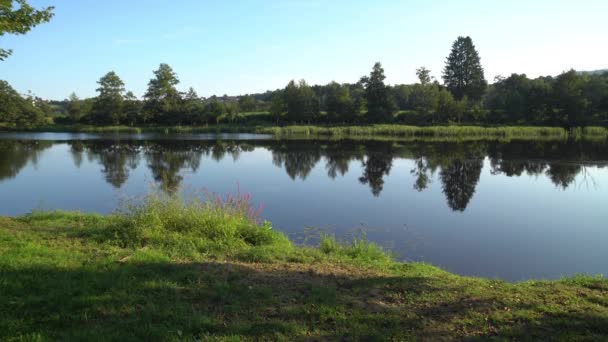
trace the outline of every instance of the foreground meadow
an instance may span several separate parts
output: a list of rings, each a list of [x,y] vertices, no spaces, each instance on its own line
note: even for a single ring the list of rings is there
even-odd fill
[[[460,340],[464,339],[581,340],[608,340],[608,281],[601,278],[580,276],[556,281],[530,281],[514,284],[501,281],[457,276],[426,264],[396,262],[379,247],[362,239],[343,243],[329,236],[322,237],[318,248],[295,246],[284,234],[274,231],[269,222],[259,222],[259,210],[249,205],[249,195],[237,194],[205,201],[150,194],[142,203],[128,205],[118,213],[106,216],[65,212],[35,212],[26,216],[0,219],[0,340],[44,341],[49,340],[187,340],[288,340],[292,339],[329,340]]]

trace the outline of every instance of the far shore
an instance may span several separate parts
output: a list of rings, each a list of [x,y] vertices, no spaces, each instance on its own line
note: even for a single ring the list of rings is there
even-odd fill
[[[0,127],[0,131],[23,132],[92,133],[153,133],[176,134],[183,133],[187,134],[206,133],[239,133],[270,134],[277,138],[287,138],[312,137],[338,139],[438,139],[493,139],[546,140],[575,138],[596,139],[602,140],[608,138],[608,128],[595,126],[571,128],[540,126],[482,126],[468,125],[418,126],[395,124],[339,125],[288,125],[284,126],[239,124],[223,124],[200,126],[105,126],[83,125],[60,125],[56,124],[29,128],[5,127]]]

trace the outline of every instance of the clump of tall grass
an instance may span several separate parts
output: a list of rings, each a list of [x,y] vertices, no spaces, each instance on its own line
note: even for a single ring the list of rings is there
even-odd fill
[[[593,126],[583,127],[582,134],[583,136],[592,137],[607,137],[608,135],[608,128]]]
[[[233,194],[228,194],[224,197],[208,195],[201,197],[178,194],[167,194],[157,191],[153,191],[140,201],[126,203],[120,211],[114,215],[108,231],[109,237],[123,247],[149,247],[163,250],[172,256],[191,257],[195,258],[210,254],[229,254],[241,253],[251,248],[264,247],[267,252],[292,249],[292,245],[284,234],[274,231],[268,221],[260,222],[261,207],[252,207],[250,195],[239,191]]]
[[[385,251],[377,244],[367,241],[365,237],[353,239],[351,242],[344,243],[336,240],[335,236],[331,235],[321,235],[319,245],[319,250],[323,253],[334,257],[350,259],[351,260],[366,263],[381,263],[388,264],[393,261],[393,256]]]

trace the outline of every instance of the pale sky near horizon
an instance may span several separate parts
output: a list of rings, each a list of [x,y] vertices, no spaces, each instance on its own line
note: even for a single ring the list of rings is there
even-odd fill
[[[452,43],[460,35],[471,35],[480,55],[489,82],[497,75],[507,76],[512,73],[524,73],[531,77],[557,74],[568,69],[591,70],[608,68],[608,1],[604,0],[492,0],[418,0],[386,0],[366,1],[344,0],[295,0],[291,1],[253,0],[248,1],[160,0],[29,0],[35,7],[55,5],[55,16],[51,22],[37,27],[24,36],[5,36],[0,39],[0,47],[14,49],[13,55],[0,64],[0,79],[6,79],[19,93],[30,91],[44,98],[63,100],[73,91],[81,97],[95,96],[96,80],[108,71],[114,70],[137,96],[143,95],[153,71],[162,62],[171,65],[180,78],[179,89],[184,90],[191,86],[202,96],[251,93],[284,87],[290,79],[306,79],[309,84],[324,84],[330,81],[353,82],[368,73],[376,60],[383,63],[389,84],[416,82],[415,68],[426,65],[438,79]]]

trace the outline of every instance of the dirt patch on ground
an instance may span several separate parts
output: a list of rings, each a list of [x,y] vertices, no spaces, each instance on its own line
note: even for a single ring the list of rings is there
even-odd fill
[[[7,231],[13,232],[15,233],[29,228],[29,226],[25,225],[25,224],[14,219],[9,217],[0,217],[0,228]]]
[[[207,272],[215,272],[221,269],[226,276],[235,275],[239,275],[249,282],[256,284],[270,285],[272,287],[279,287],[283,286],[290,287],[298,285],[310,284],[327,285],[340,285],[346,282],[368,278],[391,277],[387,274],[369,269],[364,269],[348,265],[332,263],[304,264],[296,263],[254,263],[232,262],[214,262],[201,264],[201,268]]]

